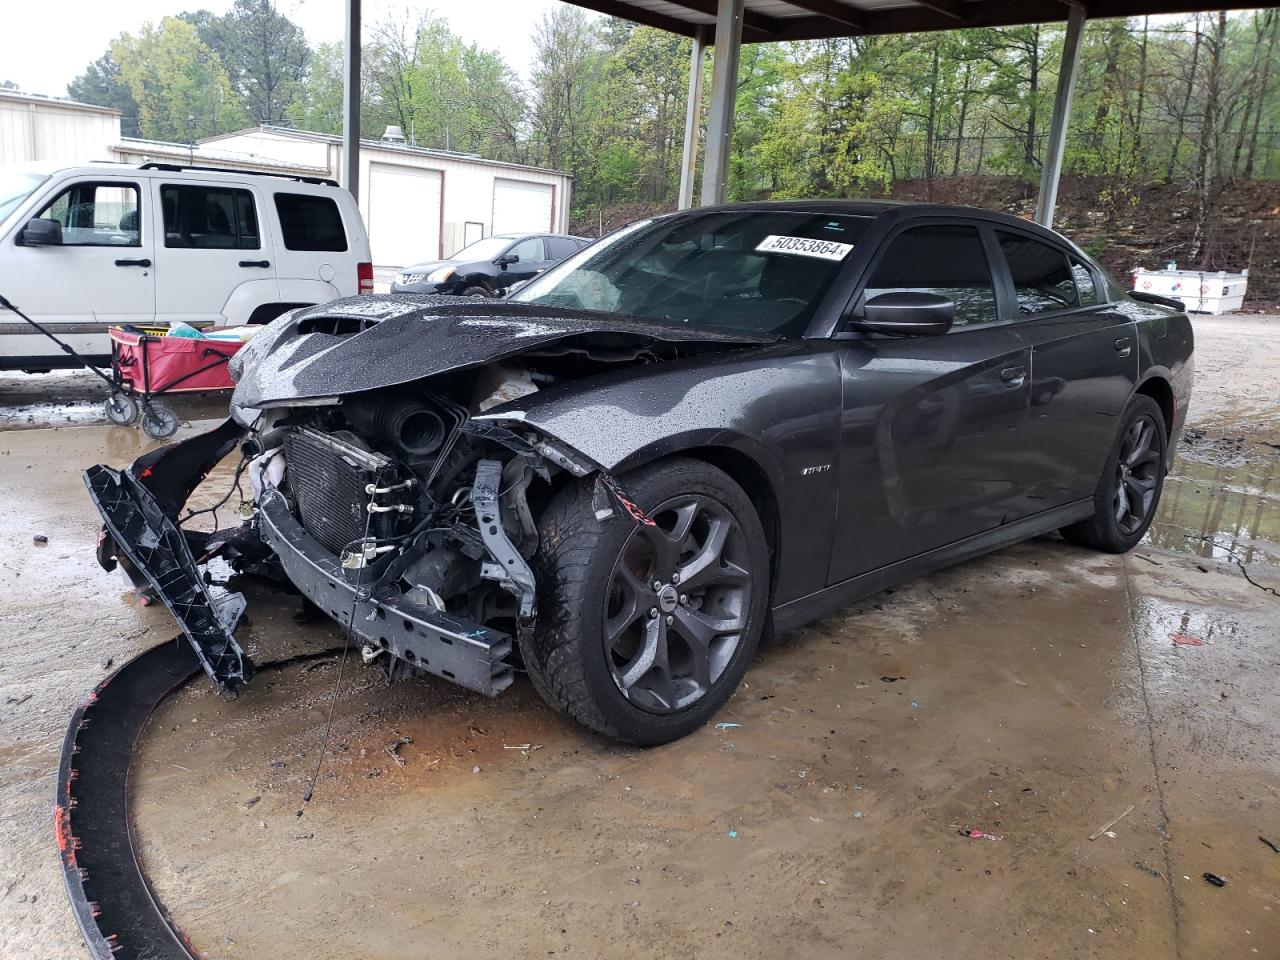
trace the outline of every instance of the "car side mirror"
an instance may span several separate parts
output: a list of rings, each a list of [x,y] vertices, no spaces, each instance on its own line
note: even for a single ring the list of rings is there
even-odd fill
[[[506,254],[498,258],[497,263],[500,266],[505,266],[509,264],[518,263],[520,259],[519,255],[513,254]]]
[[[854,329],[896,336],[933,336],[945,334],[953,324],[955,306],[953,300],[934,294],[903,291],[884,293],[872,298],[864,304],[862,317],[852,323]]]
[[[62,227],[60,222],[54,219],[34,218],[27,222],[20,235],[19,240],[23,245],[38,246],[63,245]]]

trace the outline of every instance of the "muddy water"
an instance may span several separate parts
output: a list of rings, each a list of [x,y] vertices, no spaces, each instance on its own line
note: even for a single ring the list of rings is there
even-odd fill
[[[287,942],[294,954],[321,958],[426,956],[911,957],[1237,956],[1280,941],[1280,860],[1255,839],[1280,818],[1276,694],[1265,678],[1276,666],[1269,604],[1231,574],[1093,555],[1044,539],[886,594],[763,652],[719,720],[682,742],[648,752],[614,746],[585,735],[542,705],[524,680],[493,702],[430,679],[386,689],[372,672],[358,667],[340,690],[330,754],[313,801],[297,816],[335,686],[335,661],[263,675],[237,704],[225,704],[197,681],[156,714],[138,757],[134,803],[146,861],[162,898],[201,948],[218,957],[265,957]],[[293,631],[278,617],[252,631],[261,653]],[[1132,803],[1134,811],[1096,842],[1086,838]],[[1174,647],[1173,632],[1195,632],[1204,647]],[[1203,883],[1206,869],[1230,878],[1225,893]],[[961,828],[977,828],[999,840],[962,838]],[[313,646],[337,632],[309,627]]]
[[[1208,559],[1280,565],[1280,456],[1279,452],[1230,466],[1199,462],[1184,456],[1179,458],[1167,481],[1157,519],[1150,529],[1146,542],[1163,548],[1187,552]]]
[[[88,370],[28,374],[20,371],[0,371],[0,430],[36,429],[56,426],[83,425],[106,425],[104,403],[109,391],[105,383]],[[228,395],[225,391],[205,394],[170,394],[162,398],[182,419],[189,420],[225,415]]]

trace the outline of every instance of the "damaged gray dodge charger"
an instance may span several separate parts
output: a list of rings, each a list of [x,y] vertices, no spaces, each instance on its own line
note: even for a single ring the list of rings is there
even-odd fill
[[[1117,553],[1135,546],[1151,521],[1190,396],[1192,328],[1178,303],[1126,293],[1061,235],[1008,216],[941,206],[825,201],[717,207],[639,221],[591,245],[501,302],[459,302],[456,298],[359,297],[292,312],[269,325],[236,358],[231,418],[214,431],[151,452],[125,470],[91,467],[85,480],[106,524],[98,558],[109,569],[117,563],[169,606],[216,684],[235,691],[254,670],[234,637],[244,598],[209,593],[198,565],[220,553],[239,569],[284,579],[331,618],[391,680],[431,673],[488,695],[500,694],[521,668],[548,702],[599,734],[642,745],[671,741],[702,725],[737,687],[763,634],[785,631],[895,582],[1021,540],[1060,529],[1067,541]],[[255,502],[242,526],[209,534],[179,528],[186,498],[217,462],[237,450]]]

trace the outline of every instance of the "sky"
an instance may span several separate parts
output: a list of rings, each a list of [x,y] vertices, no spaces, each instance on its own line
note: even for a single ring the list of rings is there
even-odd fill
[[[234,0],[43,0],[39,3],[7,0],[0,37],[0,81],[11,80],[27,92],[65,97],[67,83],[81,73],[89,63],[98,58],[116,35],[187,10],[208,9],[220,15],[230,8]],[[500,52],[514,69],[526,78],[533,55],[533,28],[547,10],[560,5],[558,0],[437,0],[419,3],[364,0],[363,11],[366,38],[373,23],[390,13],[426,7],[450,22],[454,31],[466,41]],[[340,40],[344,29],[344,0],[276,0],[276,7],[302,27],[312,43]]]

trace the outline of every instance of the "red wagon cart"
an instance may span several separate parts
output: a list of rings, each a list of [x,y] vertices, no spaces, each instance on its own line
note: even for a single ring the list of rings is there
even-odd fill
[[[232,389],[227,363],[248,338],[239,328],[218,328],[215,335],[207,337],[174,336],[162,328],[132,328],[112,327],[109,331],[112,347],[111,361],[113,389],[106,403],[106,415],[111,422],[121,425],[133,424],[141,415],[143,432],[156,439],[170,437],[179,427],[179,419],[170,406],[155,398],[171,393],[185,393]]]

